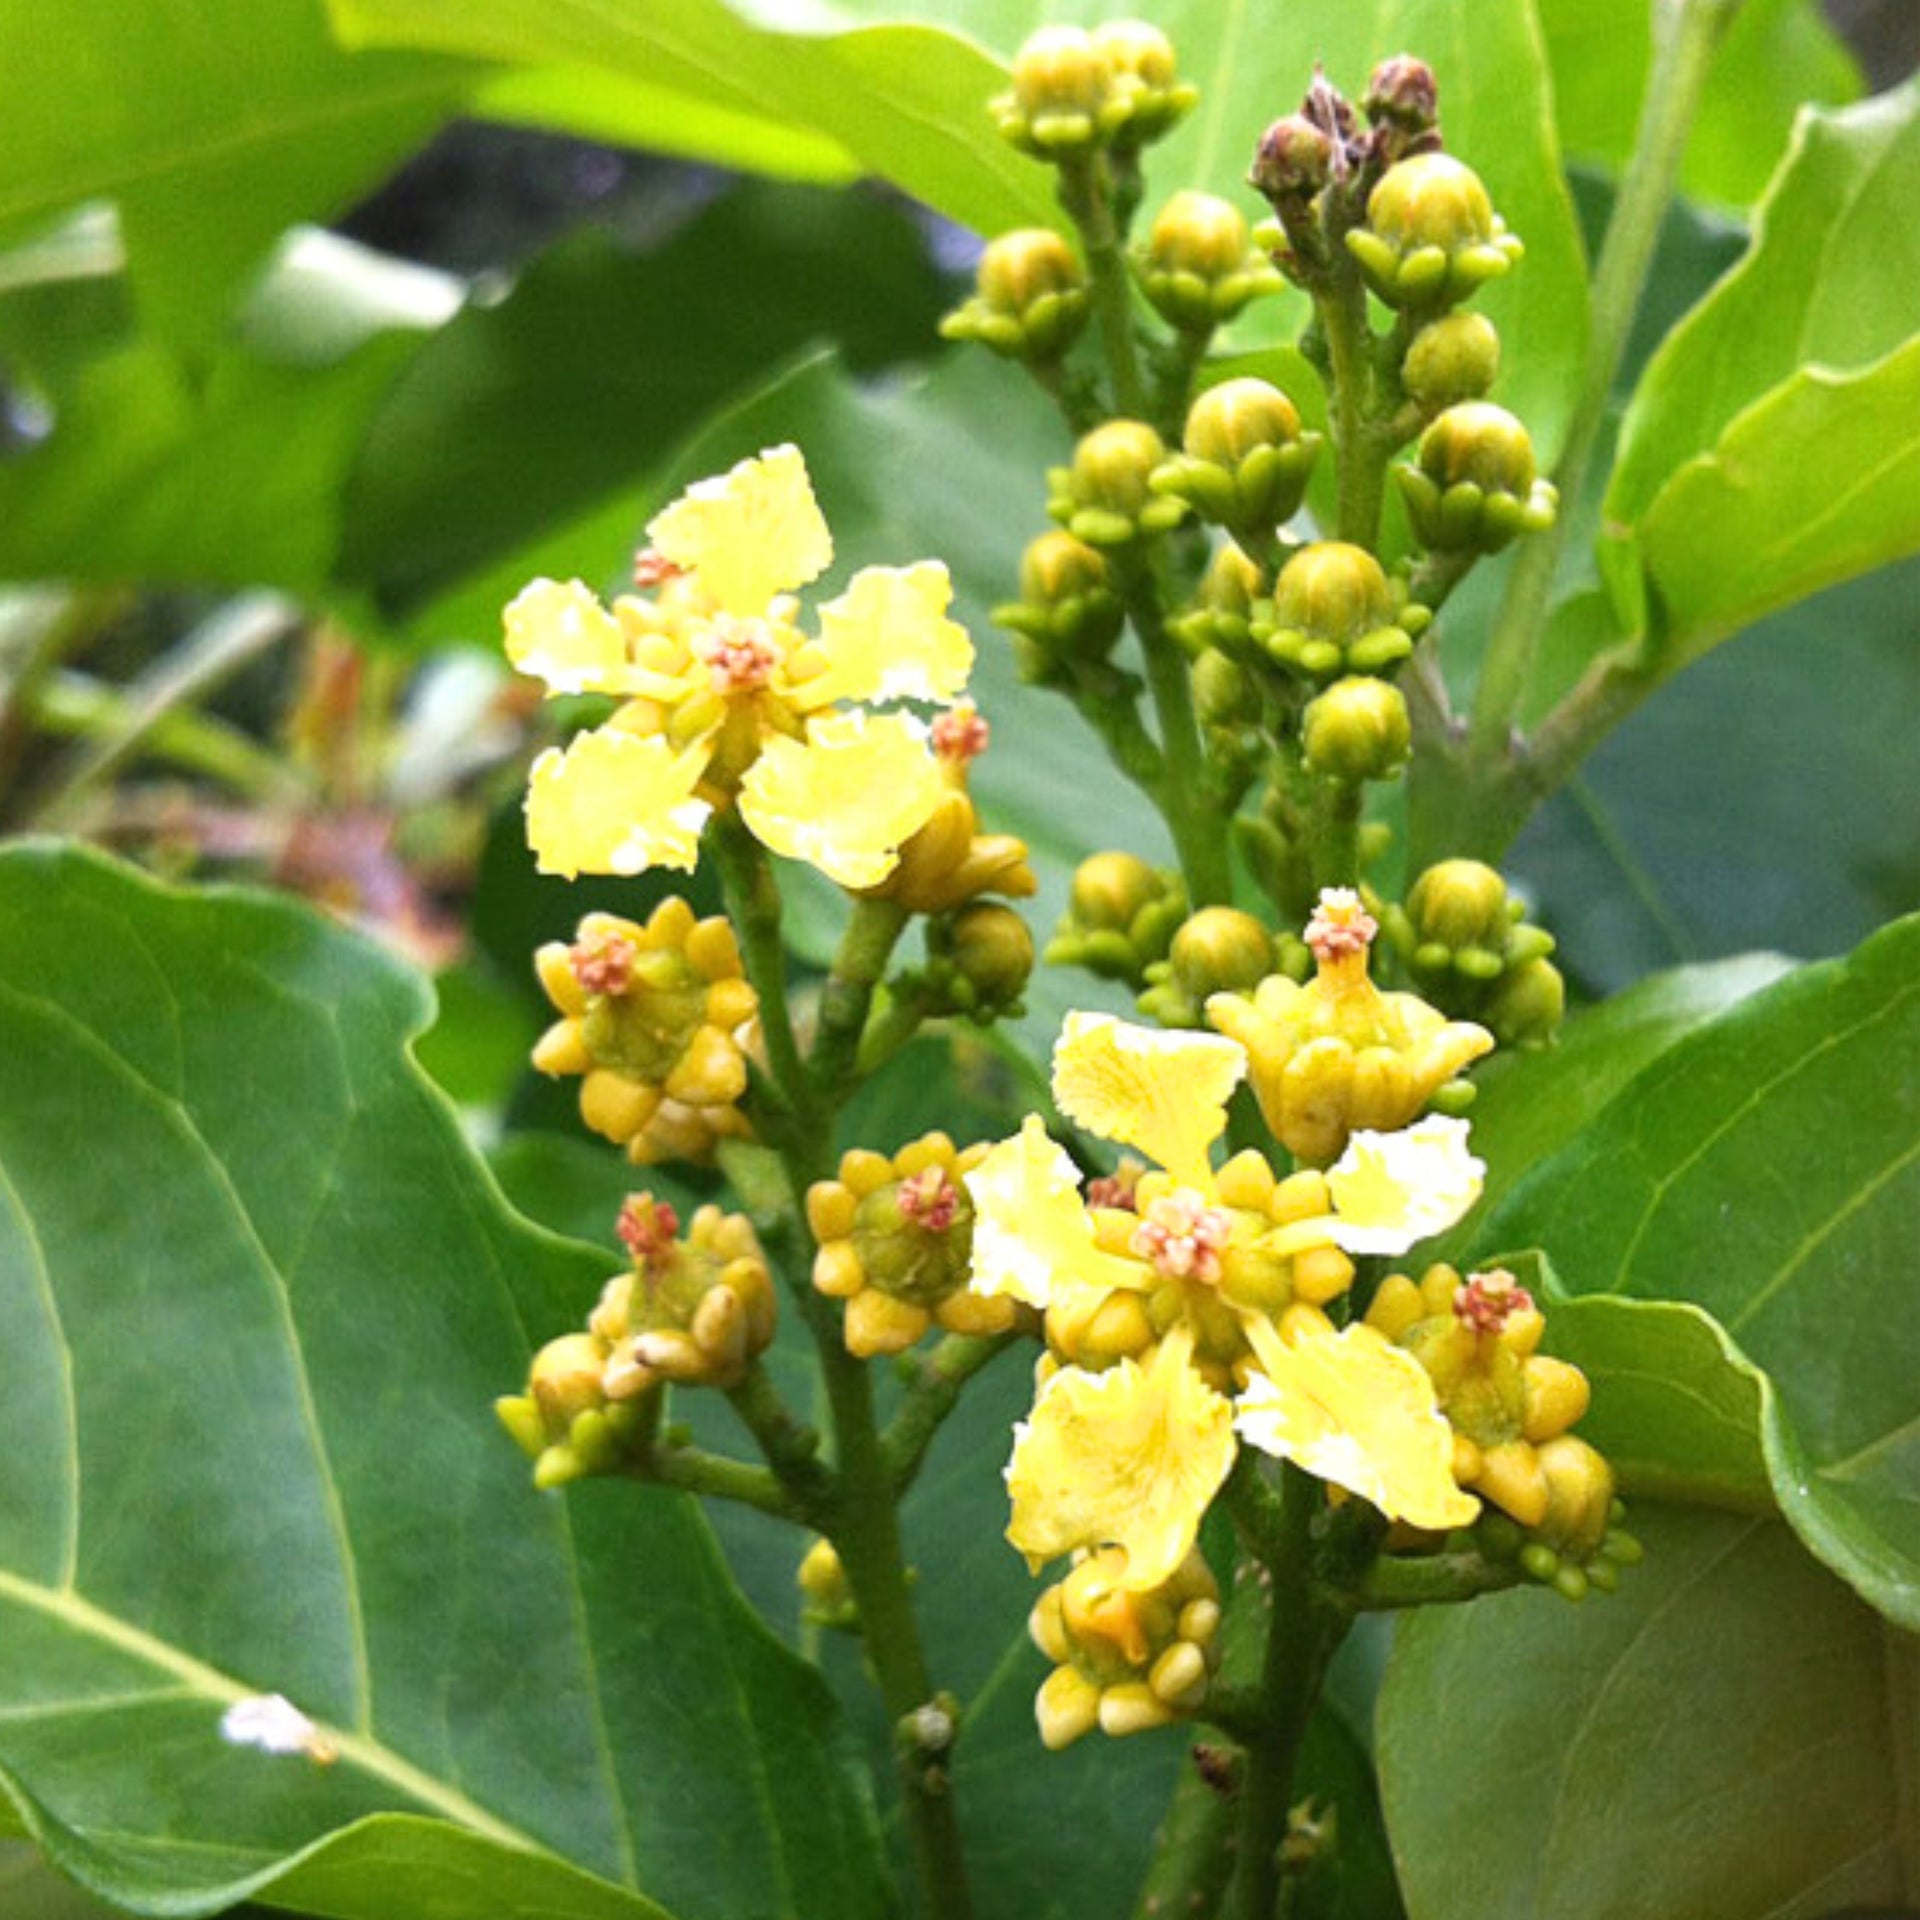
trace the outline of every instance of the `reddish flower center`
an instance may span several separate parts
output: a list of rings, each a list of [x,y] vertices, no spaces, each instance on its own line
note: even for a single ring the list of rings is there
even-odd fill
[[[1316,909],[1305,930],[1305,940],[1318,961],[1324,963],[1367,952],[1378,930],[1377,922],[1366,911],[1357,893],[1350,889],[1329,888],[1322,891]]]
[[[628,990],[638,952],[631,941],[618,934],[604,933],[580,940],[569,951],[569,963],[577,981],[588,994],[618,998]]]
[[[680,1222],[675,1211],[669,1204],[656,1201],[649,1192],[629,1195],[622,1207],[617,1224],[618,1235],[633,1261],[636,1271],[644,1275],[657,1273],[671,1259]]]
[[[1530,1293],[1516,1282],[1511,1274],[1502,1269],[1487,1273],[1471,1275],[1455,1293],[1452,1304],[1455,1315],[1466,1326],[1479,1334],[1498,1335],[1512,1318],[1533,1311],[1534,1304]]]
[[[1135,1191],[1144,1166],[1138,1161],[1126,1156],[1113,1173],[1095,1177],[1086,1186],[1086,1202],[1089,1207],[1137,1211]]]
[[[935,753],[939,758],[964,765],[985,752],[990,742],[991,732],[988,722],[971,704],[962,704],[941,712],[932,722],[931,737]]]
[[[693,640],[692,651],[708,667],[713,691],[726,697],[757,691],[766,685],[784,654],[765,622],[720,614]]]
[[[1218,1280],[1221,1270],[1221,1254],[1229,1239],[1232,1221],[1224,1210],[1208,1206],[1200,1195],[1185,1188],[1151,1201],[1130,1241],[1131,1248],[1165,1277],[1211,1283]]]
[[[644,591],[661,585],[682,575],[685,570],[651,547],[643,547],[636,552],[633,568],[633,577],[636,588]]]
[[[898,1206],[903,1217],[929,1234],[946,1233],[954,1223],[959,1203],[959,1193],[943,1171],[937,1167],[926,1169],[901,1183],[898,1193]]]

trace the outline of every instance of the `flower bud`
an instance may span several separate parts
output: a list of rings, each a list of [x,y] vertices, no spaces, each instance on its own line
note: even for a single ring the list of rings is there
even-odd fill
[[[1496,552],[1522,532],[1539,531],[1552,524],[1558,497],[1551,483],[1537,477],[1532,444],[1523,424],[1504,409],[1480,400],[1450,407],[1428,426],[1419,443],[1416,465],[1395,469],[1416,533],[1431,550]]]
[[[1190,917],[1174,936],[1167,959],[1146,968],[1147,989],[1139,997],[1139,1009],[1165,1026],[1195,1028],[1204,1025],[1204,1003],[1213,992],[1250,992],[1275,966],[1274,939],[1269,930],[1254,916],[1231,907],[1208,907]]]
[[[1414,338],[1402,367],[1402,385],[1429,419],[1458,403],[1481,399],[1493,386],[1500,365],[1500,340],[1493,323],[1480,313],[1462,311],[1441,316],[1421,328]]]
[[[1346,241],[1371,289],[1387,304],[1417,312],[1439,311],[1471,297],[1484,283],[1505,273],[1523,251],[1519,240],[1507,232],[1477,174],[1449,154],[1428,151],[1397,162],[1378,182],[1368,199],[1367,224],[1346,234]]]
[[[1149,302],[1173,327],[1192,332],[1205,332],[1230,320],[1254,298],[1282,287],[1282,279],[1263,254],[1254,248],[1246,219],[1234,205],[1215,196],[1191,190],[1174,194],[1155,219],[1140,261],[1140,280]]]
[[[1394,685],[1368,675],[1339,680],[1307,706],[1303,720],[1303,741],[1307,766],[1317,775],[1351,783],[1392,778],[1404,766],[1411,750],[1411,723],[1404,697]]]
[[[1233,659],[1248,663],[1259,656],[1252,638],[1251,625],[1254,606],[1268,584],[1260,566],[1230,539],[1215,552],[1201,580],[1193,604],[1170,622],[1170,629],[1188,654],[1198,657],[1214,648]]]
[[[1217,730],[1257,722],[1260,709],[1259,692],[1247,670],[1221,650],[1209,648],[1193,663],[1192,680],[1196,714],[1203,724]]]
[[[1174,934],[1187,916],[1187,894],[1177,871],[1153,868],[1131,852],[1111,851],[1092,855],[1076,868],[1066,912],[1043,956],[1049,965],[1079,965],[1102,977],[1126,981],[1138,989],[1144,982],[1146,967],[1166,956]]]
[[[1116,106],[1108,112],[1116,147],[1135,148],[1157,141],[1188,113],[1199,98],[1197,88],[1178,79],[1176,54],[1172,43],[1159,27],[1137,20],[1103,22],[1092,29],[1092,42],[1107,64],[1109,89]]]
[[[1035,961],[1034,939],[1023,918],[1009,907],[983,903],[969,906],[928,928],[930,956],[953,1010],[986,1019],[1019,1012],[1021,997]]]
[[[811,1623],[844,1631],[858,1631],[858,1609],[839,1554],[829,1539],[816,1538],[797,1568],[796,1583],[802,1596],[802,1616]]]
[[[1166,460],[1166,449],[1157,432],[1144,422],[1122,419],[1107,422],[1084,436],[1077,445],[1070,467],[1050,469],[1048,512],[1077,539],[1099,549],[1123,546],[1176,525],[1185,514],[1184,503],[1151,490],[1151,475]]]
[[[1155,469],[1151,484],[1156,492],[1188,503],[1201,515],[1251,543],[1264,541],[1298,509],[1322,436],[1302,431],[1299,413],[1287,395],[1263,380],[1249,377],[1225,381],[1198,395],[1187,416],[1182,451]]]
[[[1248,183],[1278,209],[1285,205],[1300,206],[1313,199],[1332,177],[1335,155],[1334,142],[1327,132],[1303,114],[1293,114],[1271,124],[1259,140]]]
[[[1502,1047],[1530,1052],[1550,1043],[1564,1021],[1566,998],[1565,979],[1551,961],[1537,956],[1508,971],[1496,985],[1483,1007],[1483,1017]]]
[[[1435,134],[1438,126],[1437,83],[1432,70],[1425,62],[1404,53],[1382,62],[1374,70],[1360,105],[1372,125],[1390,134],[1390,149],[1395,159],[1414,149],[1425,137]]]
[[[987,893],[1026,898],[1038,890],[1026,843],[1016,836],[981,833],[977,810],[967,788],[967,755],[942,758],[948,784],[929,819],[903,843],[895,867],[881,883],[859,891],[862,898],[892,900],[913,913],[944,915]]]
[[[545,1490],[584,1476],[616,1471],[640,1420],[638,1410],[611,1405],[602,1380],[611,1350],[606,1343],[583,1331],[550,1341],[534,1356],[525,1393],[496,1400],[495,1411],[520,1449],[535,1461],[534,1483]]]
[[[1084,28],[1061,24],[1040,28],[1025,41],[1012,61],[1012,89],[989,103],[1001,135],[1020,150],[1042,159],[1064,159],[1090,151],[1106,140],[1113,124],[1126,110],[1113,93],[1111,64]]]
[[[989,243],[978,264],[975,294],[940,323],[946,338],[978,341],[1005,357],[1041,362],[1055,361],[1083,331],[1090,301],[1084,270],[1068,242],[1054,230],[1042,228],[1007,232]]]
[[[1271,607],[1256,613],[1252,636],[1270,658],[1316,680],[1331,680],[1342,673],[1379,673],[1411,654],[1414,635],[1427,623],[1426,611],[1405,603],[1373,555],[1355,544],[1327,541],[1300,549],[1280,572]]]
[[[1063,661],[1099,661],[1112,650],[1124,623],[1124,605],[1109,585],[1106,564],[1100,554],[1068,533],[1056,530],[1039,537],[1027,546],[1021,564],[1021,600],[994,609],[993,619],[1023,642],[1021,668],[1024,677],[1044,684],[1057,674]]]

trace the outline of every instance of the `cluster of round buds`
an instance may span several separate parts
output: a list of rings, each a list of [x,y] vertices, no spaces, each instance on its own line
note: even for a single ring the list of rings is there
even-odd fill
[[[1043,1374],[1064,1362],[1096,1373],[1129,1358],[1145,1364],[1167,1328],[1183,1323],[1193,1330],[1193,1364],[1215,1390],[1232,1395],[1249,1354],[1242,1313],[1263,1314],[1283,1330],[1328,1330],[1322,1308],[1352,1285],[1353,1261],[1326,1236],[1333,1200],[1324,1174],[1308,1169],[1281,1178],[1261,1154],[1249,1149],[1231,1158],[1215,1175],[1212,1198],[1204,1200],[1162,1170],[1137,1170],[1124,1163],[1120,1173],[1090,1186],[1087,1197],[1098,1250],[1149,1268],[1140,1287],[1067,1292],[1045,1312]]]
[[[1368,197],[1366,223],[1347,232],[1345,243],[1372,291],[1388,305],[1417,313],[1445,310],[1469,298],[1489,281],[1504,274],[1522,255],[1523,247],[1494,210],[1484,184],[1473,170],[1445,152],[1422,152],[1398,162],[1385,173]]]
[[[1197,662],[1212,650],[1237,663],[1250,664],[1261,657],[1251,635],[1255,608],[1267,589],[1267,578],[1260,565],[1231,539],[1220,545],[1210,560],[1190,606],[1169,623],[1175,638]]]
[[[1255,916],[1231,907],[1208,907],[1186,919],[1174,937],[1167,958],[1145,968],[1146,988],[1137,998],[1138,1009],[1165,1027],[1202,1028],[1206,1000],[1216,992],[1249,992],[1280,964],[1274,936]]]
[[[1428,609],[1406,599],[1404,587],[1389,577],[1371,552],[1350,543],[1323,540],[1304,547],[1289,560],[1276,581],[1272,601],[1255,610],[1252,637],[1268,658],[1313,680],[1325,682],[1346,674],[1380,674],[1408,657],[1431,617]]]
[[[1173,48],[1161,30],[1140,21],[1113,21],[1089,30],[1069,25],[1046,26],[1029,37],[1013,59],[1011,88],[988,105],[1001,135],[1020,150],[1046,161],[1072,161],[1107,145],[1130,150],[1158,139],[1191,109],[1198,90],[1178,79]]]
[[[642,1192],[627,1199],[618,1226],[632,1266],[608,1282],[584,1329],[547,1343],[535,1357],[525,1393],[496,1401],[496,1411],[512,1436],[535,1461],[535,1483],[544,1489],[586,1475],[616,1471],[643,1444],[651,1419],[641,1400],[660,1381],[728,1387],[738,1383],[775,1332],[776,1298],[766,1262],[749,1221],[708,1205],[699,1209],[683,1237],[673,1208]]]
[[[939,1014],[965,1016],[983,1024],[1002,1017],[1017,1017],[1023,1010],[1022,997],[1035,960],[1034,940],[1026,923],[1016,911],[996,903],[978,902],[930,922],[927,929],[928,960],[919,978]]]
[[[1176,526],[1188,512],[1184,501],[1152,487],[1152,478],[1168,460],[1166,446],[1152,426],[1138,420],[1114,419],[1092,430],[1078,441],[1070,465],[1048,469],[1048,513],[1077,540],[1100,550],[1124,547]]]
[[[1162,1726],[1199,1709],[1218,1661],[1217,1637],[1222,1614],[1218,1584],[1197,1549],[1163,1584],[1144,1592],[1129,1592],[1115,1577],[1123,1570],[1124,1550],[1110,1547],[1077,1556],[1071,1572],[1041,1595],[1028,1621],[1032,1639],[1055,1667],[1035,1697],[1036,1716],[1042,1741],[1051,1750],[1063,1749],[1097,1727],[1114,1738]]]
[[[1015,657],[1024,679],[1047,686],[1070,678],[1072,666],[1098,663],[1111,653],[1124,624],[1124,605],[1110,584],[1103,555],[1066,531],[1055,530],[1039,536],[1026,547],[1020,569],[1021,599],[995,608],[992,619],[1015,635]]]
[[[1586,1412],[1590,1398],[1588,1383],[1578,1367],[1537,1352],[1546,1322],[1530,1293],[1502,1269],[1463,1277],[1448,1265],[1435,1265],[1417,1282],[1401,1273],[1384,1280],[1365,1316],[1368,1323],[1414,1355],[1434,1382],[1436,1400],[1455,1432],[1454,1478],[1530,1529],[1548,1518],[1552,1492],[1543,1450],[1569,1430]]]
[[[1168,955],[1173,936],[1189,916],[1185,885],[1175,870],[1153,868],[1132,852],[1110,851],[1089,856],[1074,872],[1067,910],[1042,956],[1049,965],[1082,967],[1101,977],[1125,981],[1137,990],[1145,984],[1147,968]]]
[[[1493,1048],[1493,1035],[1474,1023],[1453,1021],[1412,992],[1382,993],[1370,979],[1368,954],[1378,926],[1351,890],[1328,889],[1304,932],[1318,971],[1304,986],[1281,974],[1268,976],[1250,996],[1218,994],[1207,1005],[1209,1022],[1247,1049],[1255,1096],[1269,1130],[1296,1156],[1316,1166],[1336,1160],[1354,1129],[1392,1131],[1406,1126],[1432,1104],[1458,1108],[1469,1089],[1450,1086],[1463,1068]]]
[[[890,1156],[859,1148],[843,1156],[837,1179],[816,1183],[806,1198],[809,1223],[818,1247],[812,1282],[821,1293],[845,1302],[843,1335],[848,1351],[860,1357],[903,1352],[936,1325],[951,1333],[992,1334],[1012,1328],[1019,1308],[1011,1297],[975,1294],[967,1286],[972,1251],[974,1210],[964,1178],[991,1150],[985,1142],[959,1151],[947,1135],[935,1131]]]
[[[1417,536],[1432,551],[1496,553],[1522,533],[1545,530],[1555,518],[1559,496],[1551,483],[1537,475],[1532,443],[1524,425],[1508,411],[1482,400],[1452,406],[1431,422],[1420,439],[1415,462],[1393,469]]]
[[[642,1165],[668,1159],[708,1160],[717,1140],[749,1131],[736,1105],[747,1086],[746,1054],[754,1039],[757,999],[743,972],[735,936],[725,918],[698,920],[684,899],[668,897],[643,925],[603,912],[583,918],[573,942],[548,942],[535,954],[536,974],[560,1018],[535,1045],[532,1062],[542,1073],[582,1076],[580,1104],[583,1121]]]
[[[1424,870],[1403,904],[1383,910],[1382,926],[1416,984],[1449,1013],[1472,1016],[1490,1029],[1502,1047],[1531,1048],[1545,1045],[1557,1030],[1565,1010],[1565,982],[1549,957],[1556,943],[1547,931],[1524,921],[1525,909],[1493,868],[1476,861],[1455,858]]]
[[[1238,208],[1214,195],[1187,190],[1175,194],[1158,213],[1136,261],[1140,284],[1150,304],[1170,324],[1183,332],[1204,334],[1234,318],[1252,300],[1278,290],[1285,284],[1262,250],[1255,247],[1248,223]]]
[[[1622,1571],[1641,1562],[1644,1550],[1637,1538],[1625,1529],[1626,1508],[1614,1495],[1615,1478],[1606,1460],[1577,1436],[1568,1433],[1544,1444],[1538,1451],[1549,1489],[1547,1514],[1536,1527],[1524,1528],[1503,1513],[1487,1510],[1473,1529],[1473,1537],[1489,1560],[1516,1564],[1525,1577],[1577,1603],[1591,1590],[1614,1592]]]
[[[989,242],[977,266],[975,293],[940,322],[944,338],[979,342],[1002,356],[1044,364],[1059,360],[1083,330],[1090,310],[1086,273],[1069,243],[1052,228],[1014,230]]]
[[[1184,502],[1203,518],[1226,529],[1242,545],[1257,548],[1272,541],[1276,529],[1299,509],[1323,436],[1303,429],[1299,412],[1287,395],[1264,380],[1248,377],[1223,381],[1200,394],[1188,412],[1181,450],[1154,470],[1150,483],[1155,492]]]

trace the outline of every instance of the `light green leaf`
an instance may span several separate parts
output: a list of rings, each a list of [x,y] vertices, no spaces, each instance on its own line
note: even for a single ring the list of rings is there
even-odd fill
[[[144,315],[171,333],[211,333],[237,283],[287,225],[337,215],[454,111],[475,75],[465,62],[403,53],[346,55],[329,35],[322,0],[194,0],[164,7],[114,0],[51,12],[38,0],[7,0],[0,7],[0,40],[15,52],[0,71],[0,120],[9,130],[0,163],[0,238],[22,236],[83,201],[109,197],[119,202]]]
[[[1920,1624],[1920,1506],[1912,1495],[1920,1459],[1920,1391],[1906,1334],[1920,1319],[1920,1269],[1910,1245],[1920,1196],[1920,919],[1905,919],[1873,937],[1849,959],[1807,967],[1749,997],[1663,1053],[1558,1152],[1530,1172],[1484,1227],[1485,1245],[1543,1246],[1570,1292],[1690,1301],[1710,1312],[1775,1389],[1763,1433],[1781,1510],[1817,1554],[1897,1622]]]
[[[15,1379],[0,1487],[0,1777],[30,1827],[65,1868],[99,1893],[143,1912],[208,1913],[250,1893],[351,1920],[517,1908],[593,1920],[633,1916],[875,1914],[884,1909],[868,1805],[827,1692],[743,1608],[702,1519],[685,1500],[610,1482],[543,1499],[487,1407],[523,1379],[532,1344],[577,1322],[610,1262],[512,1216],[405,1050],[430,1012],[418,978],[304,908],[262,896],[174,893],[95,857],[28,846],[0,857],[0,1039],[10,1069],[0,1116],[0,1333]],[[228,1745],[219,1716],[237,1697],[279,1692],[314,1719],[340,1752],[332,1766]]]
[[[1858,1906],[1912,1904],[1920,1816],[1902,1786],[1915,1778],[1920,1676],[1913,1640],[1892,1631],[1806,1555],[1787,1528],[1754,1518],[1648,1507],[1632,1523],[1649,1550],[1615,1595],[1575,1608],[1538,1589],[1422,1612],[1402,1623],[1382,1702],[1379,1751],[1388,1820],[1413,1920],[1811,1920]]]
[[[1607,501],[1609,579],[1625,609],[1644,610],[1663,661],[1677,667],[1760,613],[1920,546],[1920,512],[1912,507],[1913,436],[1898,425],[1919,417],[1920,345],[1909,289],[1920,262],[1910,211],[1920,187],[1920,80],[1837,113],[1808,112],[1758,211],[1751,248],[1656,354],[1627,413]]]
[[[1811,0],[1745,0],[1719,52],[1689,138],[1681,173],[1681,190],[1696,200],[1743,208],[1758,196],[1771,173],[1800,103],[1842,104],[1856,99],[1863,88],[1851,54]],[[1542,25],[1550,58],[1561,143],[1570,158],[1620,167],[1631,152],[1651,49],[1651,11],[1644,0],[1540,0]]]

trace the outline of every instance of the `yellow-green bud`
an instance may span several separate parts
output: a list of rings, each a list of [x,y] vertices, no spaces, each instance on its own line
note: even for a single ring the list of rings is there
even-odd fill
[[[1138,19],[1104,22],[1092,29],[1092,44],[1107,63],[1109,90],[1117,111],[1109,109],[1115,144],[1126,149],[1150,144],[1171,129],[1197,103],[1198,89],[1178,79],[1175,49],[1165,33],[1156,26]]]
[[[1142,288],[1155,309],[1176,328],[1203,332],[1228,321],[1253,299],[1284,284],[1275,268],[1253,248],[1248,224],[1236,206],[1213,195],[1189,190],[1174,194],[1155,219],[1140,263]]]
[[[1116,643],[1125,619],[1122,603],[1108,583],[1107,565],[1099,553],[1067,532],[1055,530],[1037,538],[1025,549],[1020,572],[1021,600],[994,609],[993,619],[1029,643],[1020,660],[1026,678],[1045,682],[1054,677],[1062,660],[1094,661],[1104,657]]]
[[[1402,367],[1402,381],[1406,390],[1429,418],[1459,403],[1483,398],[1497,379],[1500,361],[1500,340],[1493,323],[1478,312],[1455,312],[1430,322],[1415,337]]]
[[[1207,648],[1193,664],[1192,679],[1196,713],[1202,722],[1212,727],[1228,727],[1258,718],[1258,692],[1245,668],[1217,648]]]
[[[1566,985],[1558,969],[1547,958],[1537,956],[1506,972],[1487,1000],[1482,1016],[1502,1047],[1531,1051],[1550,1043],[1565,1017]]]
[[[1366,226],[1349,231],[1345,239],[1371,289],[1387,304],[1418,312],[1441,310],[1467,299],[1486,282],[1505,273],[1523,251],[1517,238],[1507,233],[1477,174],[1449,154],[1418,153],[1391,167],[1369,195]]]
[[[986,247],[977,270],[975,295],[940,323],[946,338],[975,340],[1006,357],[1040,361],[1056,360],[1078,335],[1086,323],[1089,301],[1085,272],[1068,242],[1054,230],[1041,228],[1019,230],[999,236]]]
[[[1126,929],[1139,912],[1162,897],[1166,889],[1163,876],[1136,855],[1121,851],[1108,851],[1087,857],[1076,870],[1071,884],[1070,907],[1078,921],[1089,927]]]
[[[1253,636],[1270,658],[1318,680],[1329,680],[1343,673],[1379,673],[1411,654],[1414,636],[1429,618],[1424,609],[1403,603],[1375,557],[1363,548],[1344,542],[1318,542],[1301,549],[1280,572],[1271,607],[1256,614]]]
[[[1322,437],[1302,432],[1299,413],[1285,393],[1261,380],[1246,376],[1221,383],[1198,395],[1187,416],[1182,451],[1157,468],[1151,480],[1155,492],[1186,502],[1202,515],[1250,542],[1264,541],[1298,509]]]
[[[1167,959],[1147,968],[1148,988],[1138,997],[1140,1010],[1168,1027],[1198,1028],[1205,1024],[1204,1009],[1209,993],[1249,991],[1276,968],[1274,935],[1256,917],[1235,908],[1211,906],[1190,917],[1175,935]]]
[[[1063,24],[1043,27],[1030,36],[1013,58],[1011,90],[989,103],[1001,135],[1021,150],[1047,160],[1086,152],[1103,142],[1126,109],[1114,96],[1111,64],[1084,28]]]
[[[829,1539],[818,1537],[803,1558],[796,1573],[796,1583],[803,1597],[803,1617],[816,1624],[843,1630],[857,1630],[858,1610],[839,1555]]]
[[[1459,858],[1441,862],[1423,871],[1408,895],[1407,909],[1418,945],[1413,958],[1423,969],[1455,950],[1480,949],[1499,956],[1518,912],[1517,903],[1510,902],[1503,878],[1492,867],[1471,859]],[[1444,956],[1427,951],[1436,945],[1445,951]]]
[[[1523,532],[1538,531],[1552,524],[1558,499],[1552,484],[1537,477],[1531,440],[1524,425],[1508,411],[1483,400],[1451,406],[1429,425],[1418,444],[1417,465],[1395,469],[1415,530],[1423,542],[1432,550],[1495,552]]]
[[[1262,569],[1235,543],[1229,540],[1216,551],[1199,585],[1193,605],[1169,623],[1172,632],[1189,654],[1201,659],[1212,648],[1234,659],[1250,662],[1257,655],[1250,636],[1253,607],[1268,585]]]
[[[1066,913],[1044,953],[1048,964],[1082,966],[1102,977],[1127,981],[1137,988],[1142,984],[1146,967],[1166,956],[1171,939],[1187,914],[1186,892],[1177,872],[1152,868],[1135,854],[1113,850],[1088,857],[1075,872]]]
[[[977,902],[937,924],[937,957],[948,963],[956,977],[952,985],[965,987],[963,1011],[985,1016],[1015,1009],[1036,960],[1033,936],[1019,913],[1003,905]],[[929,929],[930,944],[936,940],[935,929]]]
[[[1393,684],[1370,676],[1355,676],[1336,682],[1307,706],[1303,721],[1303,741],[1307,765],[1315,774],[1351,783],[1392,778],[1404,766],[1411,750],[1411,725],[1405,698]]]
[[[1166,458],[1165,445],[1151,426],[1138,420],[1111,420],[1084,436],[1076,447],[1071,467],[1050,469],[1048,512],[1079,540],[1097,548],[1119,547],[1176,525],[1186,511],[1184,502],[1153,491],[1149,479]]]

